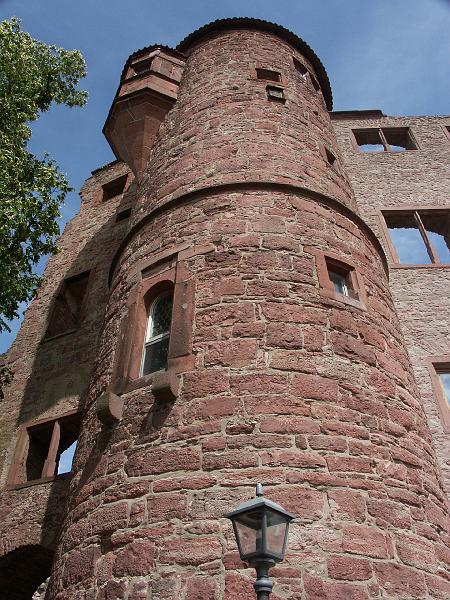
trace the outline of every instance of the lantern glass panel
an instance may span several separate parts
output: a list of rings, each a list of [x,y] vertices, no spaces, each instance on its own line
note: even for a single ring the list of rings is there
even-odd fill
[[[288,522],[284,516],[278,513],[268,510],[267,513],[267,552],[282,557],[284,548],[288,525]]]
[[[242,558],[257,552],[262,552],[262,530],[263,510],[255,510],[248,513],[244,513],[235,519],[235,527]]]

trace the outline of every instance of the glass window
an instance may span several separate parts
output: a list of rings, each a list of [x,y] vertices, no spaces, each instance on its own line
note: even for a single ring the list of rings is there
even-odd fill
[[[167,362],[172,314],[173,292],[165,292],[157,297],[150,306],[149,314],[142,361],[141,376],[161,370],[167,369]]]

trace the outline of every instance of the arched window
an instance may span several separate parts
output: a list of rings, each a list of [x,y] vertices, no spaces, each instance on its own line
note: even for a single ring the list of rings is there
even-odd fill
[[[170,331],[172,317],[173,291],[166,291],[157,296],[149,306],[148,317],[141,367],[141,376],[166,369],[167,365]]]

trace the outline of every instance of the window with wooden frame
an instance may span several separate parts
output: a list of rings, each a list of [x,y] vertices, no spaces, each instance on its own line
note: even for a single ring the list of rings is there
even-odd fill
[[[428,265],[450,265],[450,209],[424,209],[420,208],[407,210],[382,210],[382,226],[384,230],[391,255],[395,266]]]
[[[58,475],[62,475],[71,472],[73,458],[79,434],[81,413],[73,411],[54,419],[33,421],[22,427],[8,481],[8,485],[17,485],[51,479]]]
[[[88,285],[90,272],[86,271],[64,280],[57,293],[54,298],[50,313],[50,316],[45,335],[44,340],[68,333],[78,329],[82,320],[83,312]]]
[[[431,378],[434,396],[438,405],[441,418],[442,425],[445,433],[450,433],[450,356],[444,356],[433,358],[428,360],[428,366]]]
[[[113,376],[112,391],[117,394],[141,387],[152,385],[156,375],[164,371],[172,375],[192,368],[194,360],[192,353],[192,342],[194,283],[182,261],[178,260],[179,255],[175,254],[162,260],[156,260],[142,268],[140,281],[136,283],[128,298],[128,311],[121,325],[121,343],[116,354]]]
[[[359,129],[352,130],[355,141],[361,152],[366,153],[389,152],[403,152],[411,150],[417,150],[418,146],[409,127],[383,127],[381,128]]]
[[[327,298],[335,300],[360,308],[364,308],[367,304],[367,298],[362,276],[353,264],[346,260],[344,260],[334,254],[329,253],[325,254],[318,250],[311,250],[316,259],[317,272],[321,296]]]

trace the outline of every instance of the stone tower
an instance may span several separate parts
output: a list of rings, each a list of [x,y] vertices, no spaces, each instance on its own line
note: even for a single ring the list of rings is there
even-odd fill
[[[306,43],[280,26],[253,19],[229,19],[209,24],[187,37],[175,50],[158,45],[138,51],[128,59],[104,131],[119,161],[95,172],[82,191],[82,210],[62,236],[63,252],[50,261],[43,289],[31,309],[10,357],[24,383],[8,396],[9,420],[21,426],[6,460],[7,488],[3,495],[6,519],[12,529],[25,509],[36,515],[19,544],[7,533],[4,552],[8,557],[27,543],[57,551],[46,599],[252,600],[253,572],[240,563],[229,522],[222,515],[253,494],[255,483],[264,482],[267,496],[295,514],[285,563],[274,570],[274,600],[445,598],[450,594],[445,497],[428,426],[389,287],[388,264],[378,237],[361,216],[330,115],[332,101],[330,85],[322,64]],[[72,477],[53,476],[62,451],[79,436]],[[41,480],[31,487],[30,474],[39,470]],[[37,447],[41,462],[31,457]]]

